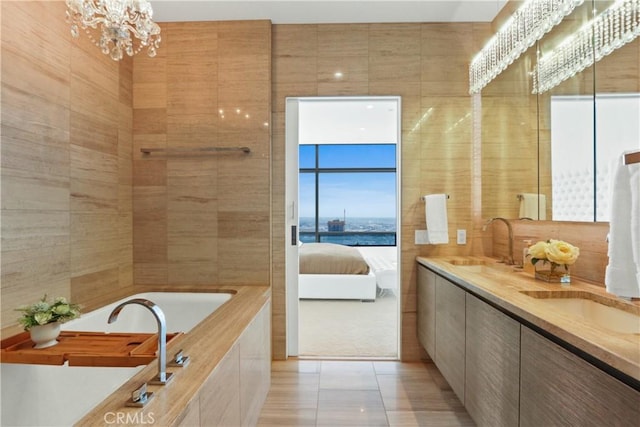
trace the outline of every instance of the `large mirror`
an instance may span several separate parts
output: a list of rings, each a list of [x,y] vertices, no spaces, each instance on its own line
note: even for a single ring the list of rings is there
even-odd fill
[[[540,95],[533,94],[533,73],[540,59],[557,50],[570,36],[575,34],[591,20],[603,14],[613,1],[587,0],[482,90],[482,217],[526,218],[562,221],[608,221],[609,183],[614,162],[626,150],[640,149],[640,38],[625,44],[597,62]]]

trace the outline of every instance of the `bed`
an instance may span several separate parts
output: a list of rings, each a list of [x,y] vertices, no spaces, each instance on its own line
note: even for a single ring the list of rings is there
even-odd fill
[[[299,299],[345,299],[376,300],[376,277],[358,250],[352,247],[328,243],[303,243],[299,249],[299,262],[300,266],[299,285]]]

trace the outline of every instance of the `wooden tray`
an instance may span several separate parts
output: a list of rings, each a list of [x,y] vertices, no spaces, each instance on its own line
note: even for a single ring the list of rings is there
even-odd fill
[[[1,341],[0,358],[2,362],[7,363],[62,365],[67,361],[70,366],[98,366],[131,367],[148,364],[156,358],[157,342],[157,334],[143,333],[110,333],[74,331],[63,331],[58,338],[58,345],[42,349],[33,349],[34,344],[30,338],[29,332],[24,332]],[[167,334],[167,343],[181,334],[181,333]]]

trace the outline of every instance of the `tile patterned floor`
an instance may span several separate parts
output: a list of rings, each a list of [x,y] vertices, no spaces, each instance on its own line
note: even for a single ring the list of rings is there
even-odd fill
[[[416,363],[353,361],[324,361],[292,359],[288,361],[275,361],[272,365],[272,384],[258,423],[260,427],[279,426],[329,426],[333,427],[360,426],[370,427],[379,426],[403,427],[408,426],[450,427],[461,426],[475,426],[469,415],[435,366],[429,363]]]

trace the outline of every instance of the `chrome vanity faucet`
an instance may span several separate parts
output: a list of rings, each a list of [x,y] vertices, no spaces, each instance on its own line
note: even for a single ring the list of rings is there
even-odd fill
[[[151,384],[165,385],[171,378],[172,374],[166,372],[166,322],[164,314],[160,308],[156,304],[149,300],[140,298],[127,300],[114,308],[109,317],[108,322],[110,324],[117,320],[119,314],[123,307],[130,304],[136,304],[141,305],[150,310],[156,319],[158,327],[158,375],[151,381],[148,382]]]
[[[513,231],[511,223],[506,219],[502,217],[495,217],[488,220],[482,227],[482,231],[486,231],[488,225],[497,220],[501,221],[505,223],[508,229],[508,250],[509,252],[507,260],[504,262],[508,265],[513,265],[515,264],[513,252]]]

